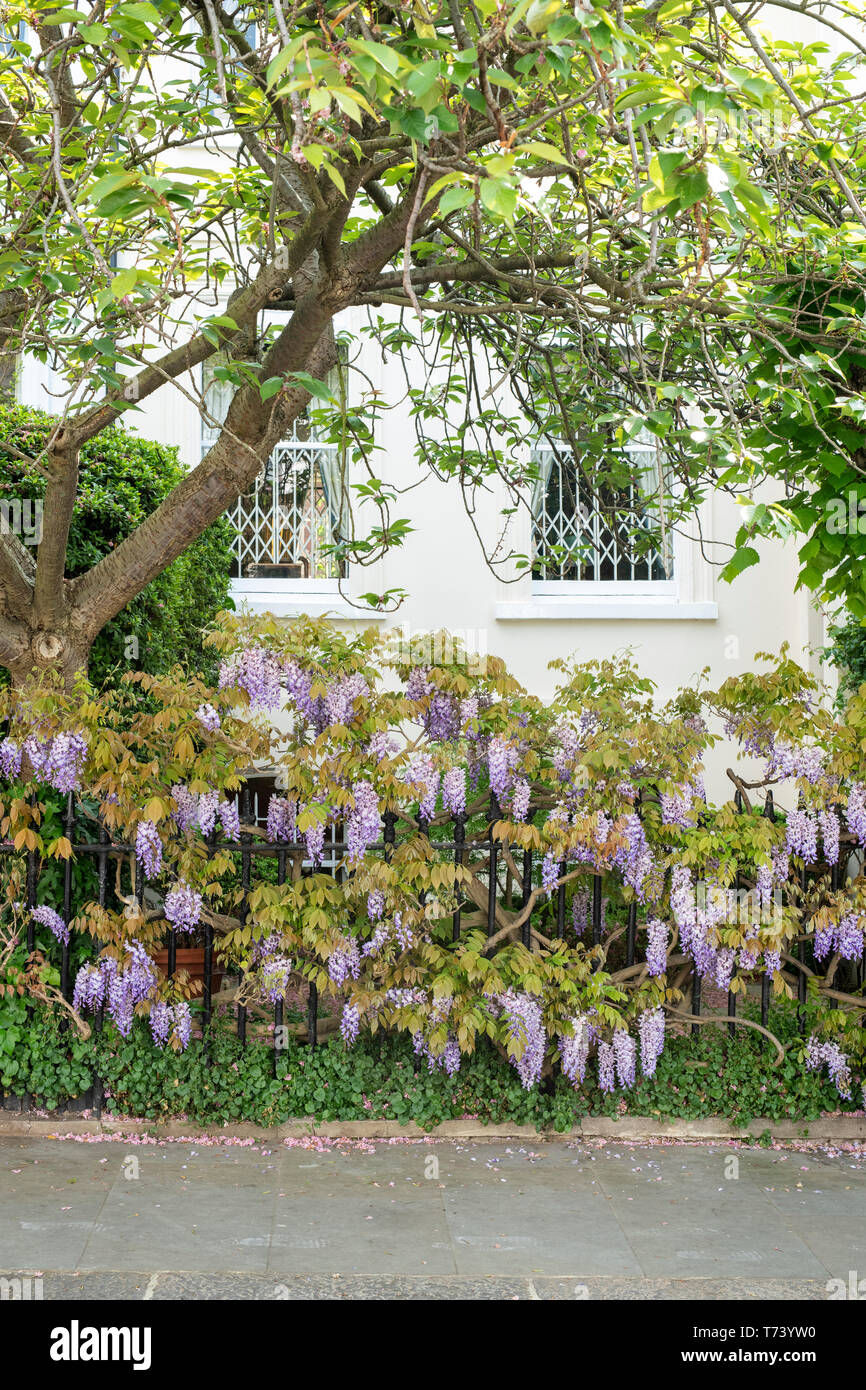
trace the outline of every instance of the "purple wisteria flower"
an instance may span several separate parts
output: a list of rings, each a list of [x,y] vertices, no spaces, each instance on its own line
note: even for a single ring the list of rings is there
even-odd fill
[[[184,833],[196,824],[198,816],[198,795],[190,792],[185,785],[179,783],[172,786],[172,796],[175,806],[173,816],[179,830]]]
[[[379,836],[380,826],[379,804],[377,794],[371,783],[364,781],[357,781],[353,787],[354,807],[347,817],[346,828],[347,857],[350,865],[356,867],[370,846],[376,842]]]
[[[808,864],[817,859],[817,847],[818,825],[817,818],[813,813],[800,809],[789,812],[786,825],[786,847],[789,854],[797,856]]]
[[[813,1035],[807,1040],[805,1062],[808,1069],[815,1070],[825,1064],[841,1098],[850,1099],[852,1078],[848,1059],[835,1042],[821,1041]]]
[[[156,878],[161,870],[163,845],[161,837],[157,826],[151,821],[140,821],[136,832],[135,851],[137,859],[141,865],[145,876],[150,879]]]
[[[866,847],[866,785],[855,781],[849,791],[846,812],[846,821],[849,832],[855,837],[861,848]]]
[[[6,736],[0,744],[0,773],[9,780],[16,780],[20,777],[23,751],[22,747],[11,738]]]
[[[200,795],[198,799],[197,815],[198,825],[203,835],[210,836],[214,831],[220,806],[220,795],[218,791],[214,790]]]
[[[79,788],[82,769],[87,755],[88,747],[86,738],[80,733],[62,731],[53,737],[44,763],[43,774],[44,779],[61,792],[68,792]]]
[[[237,799],[223,799],[219,805],[219,816],[223,832],[228,839],[235,841],[240,840],[240,826],[239,803]]]
[[[652,918],[647,923],[648,941],[646,955],[647,973],[653,977],[666,973],[667,953],[669,942],[669,930],[667,924],[658,918]]]
[[[600,1089],[608,1094],[614,1091],[616,1083],[615,1076],[615,1054],[612,1045],[603,1041],[599,1041],[597,1051],[598,1077]]]
[[[781,954],[781,950],[765,950],[764,957],[765,974],[771,977],[782,969]]]
[[[592,1034],[592,1029],[585,1015],[578,1014],[571,1020],[573,1029],[572,1034],[558,1034],[557,1043],[560,1054],[562,1071],[575,1087],[584,1081]]]
[[[718,988],[725,991],[729,991],[736,958],[734,950],[725,947],[718,950],[716,957],[715,979]]]
[[[209,701],[199,706],[196,712],[196,717],[203,728],[211,732],[215,732],[220,729],[221,723],[219,712]]]
[[[152,1004],[150,1014],[150,1023],[153,1039],[157,1046],[163,1047],[172,1035],[184,1051],[189,1042],[191,1033],[191,1016],[189,1005],[184,1001],[172,1004],[159,1000]]]
[[[385,899],[384,892],[379,889],[373,889],[368,893],[367,902],[367,914],[370,921],[380,921],[383,915],[385,906]]]
[[[298,804],[295,799],[272,795],[268,804],[266,831],[268,840],[272,842],[281,840],[293,843],[297,837],[296,820],[298,813]]]
[[[73,993],[73,1007],[80,1012],[84,1008],[95,1012],[104,1002],[106,987],[113,969],[117,968],[117,962],[112,958],[107,958],[96,964],[84,964],[77,973]],[[108,969],[110,963],[112,970]]]
[[[260,974],[263,995],[272,1003],[277,1003],[284,999],[288,989],[294,962],[289,958],[281,955],[270,955],[261,963]]]
[[[639,901],[644,901],[644,882],[654,867],[654,861],[641,820],[636,813],[630,813],[625,818],[624,828],[626,839],[626,847],[617,850],[615,860],[623,875],[624,881],[634,889]]]
[[[526,779],[520,778],[515,782],[512,794],[511,814],[514,820],[520,822],[526,821],[529,812],[530,796],[530,785]]]
[[[360,954],[357,944],[354,940],[348,939],[336,947],[328,957],[327,968],[330,979],[340,988],[349,978],[357,979],[360,971]]]
[[[661,1006],[644,1010],[638,1018],[638,1029],[640,1040],[641,1070],[644,1077],[652,1077],[655,1073],[658,1060],[663,1051],[665,1039],[665,1016]]]
[[[246,691],[253,709],[277,710],[281,702],[281,696],[283,669],[279,660],[274,654],[261,647],[250,647],[221,663],[218,682],[220,690],[237,687]]]
[[[819,812],[818,817],[820,827],[824,857],[832,865],[838,862],[840,850],[840,818],[834,810],[824,810]]]
[[[430,821],[435,813],[436,803],[440,782],[440,774],[430,754],[418,752],[413,755],[406,770],[405,779],[414,789],[416,796],[420,787],[423,791],[423,795],[419,797],[419,819]]]
[[[324,821],[316,821],[304,832],[304,836],[308,858],[314,866],[320,864],[323,858],[326,827]]]
[[[64,945],[68,944],[70,937],[69,927],[62,917],[52,907],[45,905],[30,908],[30,914],[32,918],[48,928],[59,942]]]
[[[346,1003],[343,1008],[341,1018],[340,1029],[341,1035],[347,1046],[352,1047],[357,1039],[360,1027],[360,1013],[358,1007],[350,1003]]]
[[[466,777],[465,770],[461,767],[455,767],[448,770],[443,777],[441,790],[444,808],[453,816],[462,815],[466,808]]]
[[[557,857],[549,851],[543,858],[541,874],[541,885],[549,897],[553,892],[560,874],[560,863]]]
[[[546,1035],[544,1031],[542,1010],[538,1001],[527,993],[509,989],[497,997],[505,1017],[508,1037],[522,1045],[522,1054],[518,1057],[514,1056],[510,1059],[517,1071],[524,1089],[529,1089],[540,1080],[546,1047]]]
[[[617,1028],[613,1035],[612,1044],[615,1060],[617,1077],[620,1085],[625,1088],[629,1088],[634,1085],[636,1073],[636,1039],[624,1028]]]
[[[496,736],[490,739],[487,756],[490,788],[493,794],[500,800],[512,784],[514,772],[519,762],[519,751],[500,736]]]
[[[180,879],[171,888],[166,895],[164,905],[166,918],[176,930],[190,932],[199,924],[203,899],[201,894],[195,890],[184,880]]]

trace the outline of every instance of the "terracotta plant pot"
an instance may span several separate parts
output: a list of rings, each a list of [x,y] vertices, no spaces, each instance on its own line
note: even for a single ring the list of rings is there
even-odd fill
[[[175,954],[175,968],[177,973],[183,970],[187,972],[191,981],[201,981],[203,989],[204,979],[204,947],[177,947]],[[211,992],[214,997],[221,988],[225,971],[214,959],[211,975]],[[165,976],[168,972],[168,950],[164,949],[155,953],[154,958],[158,970]]]

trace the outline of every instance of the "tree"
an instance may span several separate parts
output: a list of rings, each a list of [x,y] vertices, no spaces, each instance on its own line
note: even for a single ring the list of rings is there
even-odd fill
[[[213,650],[202,645],[202,631],[220,611],[232,606],[229,596],[234,530],[227,518],[220,518],[198,537],[186,551],[123,608],[97,635],[90,653],[89,676],[95,687],[132,668],[160,676],[179,661],[215,677],[216,668]],[[146,440],[117,424],[87,443],[80,452],[78,486],[67,545],[66,570],[71,578],[88,571],[125,538],[164,499],[185,475],[175,449]],[[38,455],[56,424],[55,417],[34,408],[0,404],[0,438],[20,451]],[[0,451],[0,502],[12,497],[22,504],[42,504],[46,480],[11,453]],[[30,511],[29,541],[38,537],[38,513]]]
[[[617,442],[644,423],[666,444],[655,508],[664,524],[676,524],[709,485],[743,486],[743,413],[762,409],[734,388],[744,349],[777,341],[790,316],[765,304],[775,285],[790,282],[790,258],[833,260],[849,276],[852,246],[866,234],[852,77],[863,50],[858,41],[822,69],[821,50],[764,39],[731,0],[636,5],[544,0],[440,0],[394,8],[373,0],[283,5],[97,0],[87,13],[44,0],[25,6],[2,0],[0,16],[10,38],[0,62],[0,155],[4,176],[0,350],[55,360],[66,391],[57,427],[32,465],[46,475],[44,530],[36,561],[12,533],[0,536],[0,660],[19,682],[34,667],[57,667],[70,682],[103,626],[208,527],[254,479],[280,436],[313,398],[341,419],[342,436],[363,455],[375,400],[352,411],[324,383],[336,360],[334,318],[352,304],[388,313],[370,326],[391,353],[434,350],[454,378],[448,391],[425,402],[412,387],[419,425],[437,415],[450,422],[461,393],[466,414],[430,452],[431,465],[473,488],[494,468],[520,496],[532,475],[516,453],[523,402],[540,427],[574,440],[589,399]],[[124,541],[83,575],[68,575],[67,550],[82,448],[158,391],[198,393],[189,375],[217,353],[234,394],[224,425],[204,458]],[[368,461],[363,520],[337,543],[362,564],[404,535],[396,497]],[[483,402],[473,379],[473,349],[486,350],[513,390]],[[621,479],[621,459],[590,461],[590,485]],[[821,21],[839,33],[857,13],[842,3]]]

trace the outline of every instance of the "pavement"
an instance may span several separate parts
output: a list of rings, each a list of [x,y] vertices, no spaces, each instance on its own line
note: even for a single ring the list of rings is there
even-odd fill
[[[490,1142],[302,1139],[278,1144],[214,1138],[193,1142],[157,1140],[140,1135],[60,1139],[21,1137],[0,1139],[0,1279],[29,1278],[42,1299],[245,1300],[252,1299],[827,1300],[832,1281],[866,1276],[866,1149],[784,1149],[711,1144],[624,1144],[580,1141]],[[0,1282],[0,1298],[12,1296]]]

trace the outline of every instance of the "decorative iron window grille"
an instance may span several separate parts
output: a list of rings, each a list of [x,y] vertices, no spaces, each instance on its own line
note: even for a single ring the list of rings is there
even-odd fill
[[[346,570],[328,548],[338,538],[346,506],[338,446],[317,440],[314,428],[305,416],[295,420],[291,434],[277,445],[251,489],[240,497],[229,515],[236,530],[232,579],[338,580]],[[202,418],[202,456],[218,436],[220,424],[224,421],[235,387],[210,376],[205,378],[204,395],[209,419]]]
[[[670,538],[660,541],[657,509],[652,498],[658,495],[658,459],[655,441],[648,436],[626,443],[620,450],[627,457],[632,480],[624,487],[590,486],[568,445],[557,441],[534,448],[533,459],[539,471],[532,498],[532,575],[535,580],[644,583],[670,581],[674,575]],[[647,533],[645,543],[636,535],[641,529]]]

